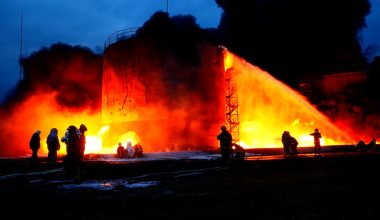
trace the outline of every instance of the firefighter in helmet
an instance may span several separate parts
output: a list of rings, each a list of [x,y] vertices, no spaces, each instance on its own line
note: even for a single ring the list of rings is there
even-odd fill
[[[123,158],[124,154],[124,146],[123,148],[122,143],[119,142],[118,144],[117,153],[117,157],[119,158]]]
[[[290,153],[290,147],[287,140],[290,134],[289,131],[284,131],[282,135],[282,140],[284,152],[285,155],[289,155]]]
[[[282,141],[284,148],[284,154],[287,155],[296,155],[298,154],[297,145],[298,147],[298,142],[295,138],[291,136],[289,131],[284,131],[282,135]]]
[[[137,143],[137,144],[133,146],[133,158],[139,158],[143,157],[143,148],[141,144]]]
[[[37,130],[32,136],[29,142],[30,149],[32,150],[31,162],[33,163],[37,163],[38,161],[38,151],[41,145],[40,142],[40,135],[41,131],[39,130]]]
[[[83,160],[85,149],[86,140],[85,133],[88,129],[87,128],[84,124],[81,124],[79,128],[80,138],[80,159]]]
[[[46,140],[47,145],[48,149],[48,155],[49,163],[54,164],[56,164],[57,156],[57,152],[60,148],[60,143],[58,137],[58,129],[56,128],[52,128]]]
[[[320,154],[321,149],[320,140],[322,137],[321,133],[319,132],[318,128],[316,128],[313,133],[309,134],[312,136],[314,136],[314,154],[316,157],[317,153],[319,156]]]
[[[80,132],[75,125],[70,125],[67,129],[64,136],[61,138],[61,142],[64,142],[66,145],[66,150],[67,154],[64,158],[64,169],[69,178],[73,178],[75,180],[79,182],[81,182],[81,161],[80,136]]]
[[[231,159],[232,147],[232,136],[227,130],[226,126],[223,125],[219,128],[221,129],[221,133],[218,135],[217,136],[217,140],[219,140],[220,144],[220,148],[222,159],[225,162],[229,161]]]

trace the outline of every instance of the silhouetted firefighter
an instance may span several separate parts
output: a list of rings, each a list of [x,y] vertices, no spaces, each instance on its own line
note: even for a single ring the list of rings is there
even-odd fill
[[[64,169],[67,174],[69,178],[73,178],[75,180],[79,182],[81,181],[81,157],[80,136],[80,132],[74,125],[70,125],[67,129],[65,134],[66,135],[61,138],[61,141],[65,143],[67,148],[66,149],[67,154],[64,159]]]
[[[123,158],[124,156],[124,150],[125,150],[123,146],[122,147],[122,143],[119,142],[118,144],[117,153],[117,157],[119,158]]]
[[[227,130],[225,126],[221,126],[221,132],[217,137],[220,143],[220,148],[222,159],[225,162],[229,161],[231,159],[232,147],[232,136]]]
[[[30,149],[32,150],[31,163],[37,163],[38,161],[38,154],[37,154],[40,147],[40,130],[37,130],[32,136],[29,143]]]
[[[310,134],[310,135],[314,136],[314,155],[320,155],[321,147],[320,142],[320,138],[322,138],[322,136],[317,127],[314,132]]]
[[[369,151],[371,152],[375,152],[376,150],[376,138],[372,138],[369,144],[368,145]]]
[[[60,148],[60,145],[58,137],[58,129],[56,128],[52,128],[46,140],[47,145],[48,149],[48,155],[49,163],[51,164],[55,164],[57,159],[57,152]]]
[[[83,124],[81,124],[79,128],[80,136],[80,160],[82,161],[84,159],[84,155],[86,142],[85,132],[88,130],[86,126]]]
[[[142,145],[138,143],[139,144],[134,145],[133,148],[133,158],[139,158],[143,157],[143,149]]]
[[[232,146],[234,153],[235,153],[234,160],[238,162],[244,161],[245,157],[245,151],[243,147],[235,143],[233,143]]]
[[[282,135],[282,141],[284,148],[284,154],[287,155],[296,155],[298,154],[297,145],[298,147],[298,142],[295,138],[291,136],[289,131],[284,131]]]

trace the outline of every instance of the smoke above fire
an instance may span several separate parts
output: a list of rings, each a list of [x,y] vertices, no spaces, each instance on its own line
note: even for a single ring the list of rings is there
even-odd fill
[[[47,152],[45,141],[51,128],[56,127],[59,131],[59,135],[63,135],[67,127],[72,124],[78,126],[82,123],[86,124],[90,127],[100,121],[101,85],[102,58],[87,48],[57,43],[48,48],[44,48],[21,60],[24,71],[24,75],[17,87],[9,96],[6,103],[2,106],[0,114],[2,121],[0,127],[2,131],[2,135],[0,135],[0,153],[3,155],[20,155],[30,153],[29,146],[29,140],[32,134],[37,130],[41,130],[41,142],[43,145],[40,151],[43,154]],[[60,153],[65,153],[65,147],[62,146]]]
[[[133,144],[141,143],[146,151],[191,150],[218,146],[216,138],[220,126],[225,120],[225,95],[224,78],[225,70],[237,79],[240,114],[240,138],[244,147],[281,147],[280,139],[282,132],[286,130],[299,140],[301,146],[312,146],[311,132],[318,127],[323,134],[323,144],[353,144],[352,131],[343,119],[334,124],[303,97],[285,84],[270,75],[282,78],[293,77],[291,69],[296,74],[309,68],[321,67],[318,57],[327,50],[329,55],[336,49],[333,43],[325,41],[321,50],[316,45],[306,50],[281,50],[282,46],[274,43],[294,38],[274,39],[268,43],[267,35],[252,37],[242,29],[234,26],[242,18],[230,12],[232,5],[225,6],[222,2],[229,1],[217,1],[226,9],[219,30],[201,30],[192,16],[178,16],[171,18],[164,12],[157,13],[131,38],[109,46],[103,56],[94,53],[87,48],[58,43],[34,53],[21,61],[24,68],[24,76],[0,110],[1,125],[0,146],[0,155],[22,155],[31,153],[28,144],[31,136],[36,129],[41,130],[41,154],[47,154],[46,139],[51,128],[58,128],[60,138],[69,125],[85,124],[88,129],[87,135],[86,153],[114,153],[119,142],[125,145],[130,140]],[[235,51],[239,51],[239,56],[228,53],[232,62],[224,67],[224,57],[213,43],[205,43],[204,38],[218,43],[220,38]],[[320,43],[320,34],[313,36],[313,27],[319,22],[314,22],[300,44],[311,41]],[[357,18],[347,41],[356,51],[356,41],[351,39],[363,23],[361,19]],[[366,12],[365,4],[357,17],[363,16]],[[301,58],[296,55],[318,52]],[[65,146],[61,145],[60,155],[65,153]],[[256,60],[255,66],[244,60]],[[269,32],[271,36],[284,36],[277,33]],[[275,45],[266,52],[266,45]],[[274,69],[270,74],[257,66],[267,70]]]
[[[323,74],[330,71],[345,71],[349,69],[363,67],[366,61],[359,44],[358,37],[359,32],[365,25],[365,17],[370,11],[370,4],[368,0],[311,0],[307,1],[297,0],[254,0],[250,1],[240,0],[216,0],[219,6],[224,10],[219,27],[222,34],[224,45],[231,51],[238,54],[249,62],[259,66],[273,75],[278,79],[295,88],[298,82],[299,77],[305,74]]]

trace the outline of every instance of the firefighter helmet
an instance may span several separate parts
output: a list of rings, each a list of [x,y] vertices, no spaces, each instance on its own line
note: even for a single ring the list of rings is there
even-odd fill
[[[83,132],[88,130],[86,126],[83,124],[81,124],[79,128],[80,131]]]

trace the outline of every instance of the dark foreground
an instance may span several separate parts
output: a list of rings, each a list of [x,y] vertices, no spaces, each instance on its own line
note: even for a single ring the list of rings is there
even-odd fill
[[[53,168],[43,161],[38,166],[31,167],[27,159],[0,159],[0,194],[1,210],[0,215],[2,219],[380,219],[379,197],[380,169],[380,154],[375,154],[326,154],[321,157],[304,156],[280,157],[270,160],[247,160],[240,164],[223,164],[218,160],[166,160],[114,163],[98,161],[85,161],[84,166],[84,182],[98,180],[106,182],[113,179],[124,180],[131,184],[142,182],[157,181],[158,184],[147,187],[131,188],[121,185],[109,190],[103,190],[88,188],[61,188],[65,185],[72,184],[71,180],[66,180],[60,163]]]

